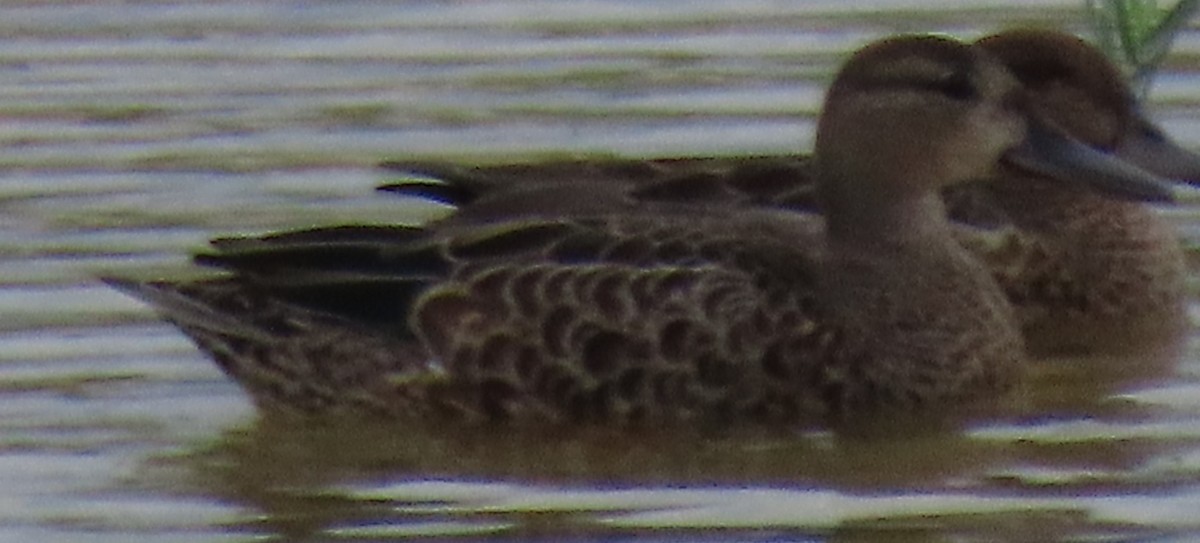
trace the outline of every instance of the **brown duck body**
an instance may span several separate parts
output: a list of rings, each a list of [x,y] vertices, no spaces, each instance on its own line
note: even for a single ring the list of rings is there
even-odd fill
[[[1181,247],[1173,229],[1153,210],[1144,206],[1075,190],[1065,190],[1037,178],[987,187],[987,196],[1002,209],[1015,210],[1004,227],[987,227],[984,232],[961,230],[957,238],[985,263],[1017,309],[1026,337],[1034,351],[1107,350],[1175,334],[1181,322],[1187,272]]]
[[[1078,184],[1061,183],[1017,170],[944,190],[949,216],[958,224],[954,237],[985,263],[1017,309],[1023,330],[1037,351],[1100,347],[1107,340],[1121,342],[1152,327],[1157,335],[1172,329],[1162,324],[1181,319],[1186,269],[1182,251],[1173,229],[1146,204],[1105,195]],[[651,202],[774,207],[805,211],[819,211],[814,164],[807,155],[641,160],[567,160],[554,163],[520,164],[473,168],[446,164],[390,163],[388,167],[441,180],[435,184],[413,183],[389,186],[385,189],[466,205],[450,222],[484,221],[517,215],[589,213],[604,209],[633,208]],[[1123,151],[1133,145],[1171,151],[1136,155],[1146,169],[1186,179],[1200,179],[1200,160],[1174,147],[1161,133],[1138,116],[1136,104],[1120,73],[1098,50],[1073,36],[1051,31],[1011,31],[981,40],[981,45],[1000,58],[1028,88],[1042,113],[1094,148]]]
[[[907,258],[909,249],[894,246],[892,255],[847,255],[839,269],[853,269],[871,288],[841,285],[825,273],[822,226],[814,217],[779,212],[720,209],[703,216],[660,208],[651,213],[566,221],[532,221],[472,229],[449,240],[430,239],[429,231],[351,228],[224,242],[216,259],[239,270],[241,277],[186,284],[155,283],[124,286],[149,299],[270,411],[299,411],[311,414],[354,413],[401,418],[439,416],[469,420],[666,422],[683,420],[824,421],[889,407],[907,410],[930,404],[968,402],[973,395],[1005,391],[1015,380],[1023,353],[1007,302],[974,261],[954,243]],[[395,264],[420,261],[446,272],[435,285],[415,279],[423,270],[390,271]],[[412,301],[397,315],[361,302],[346,310],[347,291],[357,300]],[[877,266],[880,260],[928,271],[918,277]],[[301,252],[308,268],[298,273],[284,254]],[[838,314],[848,304],[870,304],[874,312]]]
[[[817,135],[817,161],[826,218],[767,207],[665,202],[567,213],[521,213],[475,221],[448,221],[425,228],[347,226],[213,242],[216,250],[197,261],[230,270],[226,278],[190,283],[112,281],[150,303],[205,350],[263,406],[269,410],[492,420],[633,422],[711,420],[807,421],[960,404],[1001,394],[1018,379],[1024,354],[1012,309],[989,273],[952,237],[938,189],[989,172],[1002,162],[1041,168],[1039,151],[1025,141],[1028,133],[1050,137],[1020,99],[1022,90],[1001,66],[978,49],[936,37],[903,37],[871,45],[851,58],[831,88]],[[1159,186],[1149,177],[1075,143],[1073,148],[1121,179]],[[918,129],[924,138],[882,139],[853,128],[869,119],[880,131]]]

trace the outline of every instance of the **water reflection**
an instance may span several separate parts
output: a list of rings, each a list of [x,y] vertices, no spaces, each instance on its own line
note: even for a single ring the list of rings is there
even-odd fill
[[[210,446],[173,460],[197,493],[223,497],[263,516],[253,528],[294,538],[329,536],[348,539],[422,535],[493,535],[559,537],[656,531],[669,540],[692,540],[711,529],[723,530],[726,538],[828,537],[850,540],[886,535],[899,538],[965,535],[1017,541],[1047,536],[1146,536],[1200,528],[1200,522],[1176,516],[1167,528],[1140,517],[1146,506],[1169,511],[1200,504],[1194,489],[1200,482],[1200,423],[1159,425],[1158,421],[1190,410],[1157,392],[1142,398],[1137,390],[1155,387],[1170,376],[1180,347],[1164,344],[1155,363],[1136,355],[1047,360],[1040,364],[1029,390],[1003,412],[946,426],[946,419],[898,421],[837,431],[754,428],[653,429],[629,430],[595,427],[527,428],[299,421],[269,416],[227,433]]]
[[[375,428],[304,429],[259,426],[247,433],[228,437],[214,449],[187,459],[207,492],[226,496],[264,515],[260,528],[292,537],[334,533],[366,535],[490,531],[565,535],[578,530],[651,529],[685,533],[714,529],[870,530],[902,534],[918,526],[938,532],[993,530],[1014,522],[1038,524],[1021,532],[1025,537],[1051,527],[1079,535],[1080,531],[1146,531],[1128,511],[1119,519],[1091,519],[1097,505],[1079,497],[1105,495],[1126,485],[1123,481],[1102,482],[1104,472],[1065,450],[1042,451],[1040,446],[950,433],[880,441],[845,440],[826,435],[777,435],[757,433],[716,436],[584,432],[517,434],[489,431],[458,434]],[[1119,462],[1105,457],[1111,471],[1139,464],[1162,450],[1150,450]],[[1028,464],[1053,463],[1060,477],[1035,483],[1033,474],[1050,470]],[[1196,502],[1184,493],[1182,503]],[[1081,480],[1100,480],[1084,486]]]

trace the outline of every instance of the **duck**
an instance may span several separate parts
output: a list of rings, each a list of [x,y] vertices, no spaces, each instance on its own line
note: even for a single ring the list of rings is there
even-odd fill
[[[1187,271],[1183,251],[1172,227],[1146,203],[1100,191],[1079,183],[1062,183],[1028,172],[1008,171],[1003,178],[981,178],[974,183],[954,185],[943,192],[949,215],[955,220],[955,237],[989,267],[1015,307],[1030,349],[1041,355],[1113,350],[1140,337],[1153,338],[1176,335],[1182,321]],[[408,181],[381,186],[381,190],[423,198],[466,208],[450,216],[449,221],[470,222],[522,214],[592,212],[643,205],[649,201],[779,207],[810,212],[820,210],[811,155],[590,160],[572,159],[544,163],[495,165],[474,167],[447,163],[400,161],[384,162],[384,168],[407,174]],[[1121,72],[1098,48],[1071,34],[1051,29],[1012,29],[979,39],[976,44],[1000,60],[1023,85],[1043,115],[1089,146],[1115,154],[1158,175],[1194,184],[1200,182],[1200,156],[1181,147],[1146,117]]]
[[[215,360],[265,412],[484,423],[657,425],[701,422],[819,424],[906,412],[926,413],[993,400],[1018,387],[1025,364],[1024,344],[1013,307],[990,272],[954,238],[939,190],[996,172],[1015,168],[1148,200],[1170,200],[1172,188],[1159,178],[1073,139],[1042,118],[1018,81],[983,48],[940,36],[903,35],[872,43],[850,56],[829,88],[818,125],[814,157],[823,216],[773,208],[661,203],[636,208],[414,226],[342,225],[216,240],[195,262],[223,270],[219,277],[191,281],[106,279],[111,285],[145,301]]]

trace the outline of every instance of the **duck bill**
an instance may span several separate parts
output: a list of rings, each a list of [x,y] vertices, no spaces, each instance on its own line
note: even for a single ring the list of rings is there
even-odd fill
[[[1119,199],[1150,202],[1174,202],[1173,190],[1169,182],[1115,156],[1095,149],[1065,135],[1035,118],[1029,121],[1025,140],[1006,154],[1005,158],[1007,162],[1021,169],[1062,181],[1078,182],[1092,189]]]
[[[1171,139],[1162,130],[1139,113],[1115,151],[1120,158],[1163,177],[1178,180],[1193,186],[1200,186],[1200,154],[1187,150]]]

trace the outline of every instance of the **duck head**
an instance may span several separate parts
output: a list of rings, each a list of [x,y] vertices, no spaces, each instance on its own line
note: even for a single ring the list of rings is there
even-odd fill
[[[979,40],[976,44],[1001,61],[1027,90],[1030,100],[1042,116],[1079,140],[1095,148],[1113,152],[1123,159],[1160,176],[1200,186],[1200,156],[1178,145],[1147,117],[1122,73],[1098,48],[1071,34],[1049,29],[1019,29],[1002,32]]]

